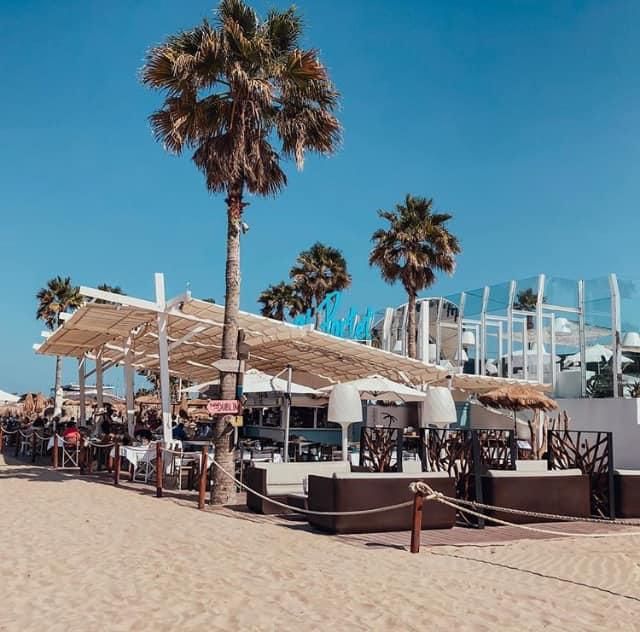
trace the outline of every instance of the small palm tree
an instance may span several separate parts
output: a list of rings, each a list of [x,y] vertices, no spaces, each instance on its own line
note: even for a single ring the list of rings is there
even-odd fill
[[[408,296],[407,341],[407,350],[409,357],[416,358],[416,300],[419,292],[434,284],[436,279],[435,272],[441,271],[451,275],[455,269],[455,256],[462,251],[457,238],[448,231],[446,224],[451,218],[451,214],[434,212],[432,199],[407,195],[403,204],[397,204],[394,211],[379,210],[378,216],[388,222],[388,227],[374,231],[372,237],[373,247],[369,259],[369,265],[379,267],[384,280],[389,283],[401,282]]]
[[[177,33],[149,51],[141,75],[142,83],[165,94],[163,106],[149,117],[154,134],[169,152],[176,154],[192,149],[192,161],[204,173],[209,191],[225,194],[227,221],[226,250],[226,288],[222,358],[237,359],[238,325],[240,290],[240,238],[246,194],[275,195],[286,185],[286,176],[280,165],[281,157],[292,157],[301,169],[306,151],[333,154],[340,140],[340,126],[333,113],[338,103],[338,95],[315,51],[301,48],[302,22],[294,7],[284,11],[271,10],[263,20],[243,0],[222,0],[217,9],[215,26],[205,21],[192,29]],[[216,458],[224,469],[233,470],[232,428],[220,418],[216,432]],[[236,486],[217,468],[215,472],[213,502],[217,504],[233,501]],[[221,373],[221,395],[223,399],[236,399],[236,377],[234,373]]]
[[[351,285],[351,277],[347,269],[347,262],[340,250],[324,244],[317,242],[308,249],[299,254],[290,272],[294,287],[301,299],[302,311],[311,310],[316,316],[316,324],[319,326],[317,308],[328,293],[345,289]]]
[[[270,286],[260,294],[258,301],[262,304],[261,313],[263,316],[274,319],[284,321],[287,314],[293,317],[301,311],[302,306],[300,297],[293,286],[284,282],[280,282],[279,284]]]
[[[82,300],[78,287],[72,285],[70,277],[57,276],[47,281],[46,285],[37,292],[36,297],[38,303],[36,318],[43,321],[47,327],[52,331],[58,328],[62,321],[60,315],[81,306]],[[54,388],[54,415],[61,415],[62,402],[59,393],[62,381],[62,356],[56,356],[56,362]]]
[[[120,286],[112,286],[108,284],[103,283],[98,285],[97,288],[99,290],[116,294],[121,295],[125,295],[125,293]],[[100,299],[95,299],[93,302],[97,304],[111,304],[111,302]]]

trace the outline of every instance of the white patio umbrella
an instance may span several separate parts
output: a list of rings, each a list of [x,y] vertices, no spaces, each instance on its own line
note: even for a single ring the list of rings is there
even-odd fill
[[[288,387],[287,380],[278,377],[274,377],[256,369],[249,369],[244,373],[243,388],[244,393],[264,393],[279,392],[286,393]],[[323,394],[312,388],[292,382],[290,386],[290,394],[315,395]],[[189,392],[196,393],[202,392],[210,386],[219,384],[219,380],[210,381],[181,389],[183,393]]]
[[[586,363],[608,362],[611,358],[613,354],[612,350],[608,347],[601,344],[597,344],[586,347],[585,352],[585,359]],[[565,358],[565,364],[567,365],[580,364],[580,353],[578,352]],[[633,360],[625,356],[621,356],[622,363],[631,363]]]
[[[19,396],[14,395],[4,391],[0,389],[0,403],[5,404],[11,404],[16,403],[20,400]]]
[[[371,376],[343,383],[355,388],[359,393],[361,400],[379,400],[391,402],[417,402],[425,400],[426,394],[423,392],[403,384],[397,383],[383,376],[377,375],[371,375]],[[322,392],[326,392],[330,393],[337,385],[333,385],[318,389]]]

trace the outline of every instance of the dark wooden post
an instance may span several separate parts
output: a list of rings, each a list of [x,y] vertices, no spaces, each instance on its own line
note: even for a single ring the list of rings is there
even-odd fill
[[[0,454],[4,453],[3,452],[4,444],[4,430],[2,426],[0,424]]]
[[[607,439],[608,469],[607,474],[608,480],[607,480],[609,495],[608,493],[609,505],[608,510],[610,519],[614,520],[616,516],[615,486],[614,469],[613,435],[612,432],[607,432]]]
[[[92,447],[90,441],[87,441],[86,447],[86,451],[85,453],[87,461],[86,462],[86,473],[91,475],[92,471]]]
[[[471,448],[472,467],[474,483],[474,501],[482,503],[483,501],[482,482],[482,451],[479,438],[479,434],[477,430],[469,430],[471,442],[472,450]],[[478,516],[476,524],[477,528],[482,529],[484,528],[485,524],[484,518],[479,518]],[[478,509],[479,512],[482,513],[482,509]]]
[[[156,497],[161,498],[163,494],[163,458],[162,454],[163,450],[162,442],[157,440],[156,445]]]
[[[59,458],[58,450],[59,446],[58,441],[58,436],[56,432],[54,435],[53,441],[53,445],[52,460],[53,467],[55,470],[58,466],[58,456]]]
[[[422,524],[422,515],[424,498],[422,493],[416,492],[414,495],[412,519],[411,544],[410,549],[411,553],[419,553],[420,549],[420,543]]]
[[[36,451],[37,439],[35,430],[33,430],[32,437],[32,457],[31,462],[34,463],[36,462]]]
[[[18,430],[15,435],[16,439],[16,443],[15,456],[18,457],[20,452],[21,442],[22,438],[22,434],[21,430],[18,429]]]
[[[202,511],[205,507],[205,500],[207,483],[208,463],[208,446],[203,446],[202,448],[200,470],[198,508]]]
[[[114,457],[113,461],[114,473],[114,485],[119,485],[120,479],[120,469],[121,465],[120,448],[119,443],[116,439],[114,447]]]

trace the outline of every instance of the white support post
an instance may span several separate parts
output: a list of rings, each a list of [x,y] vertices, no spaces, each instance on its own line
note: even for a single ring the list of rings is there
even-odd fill
[[[580,356],[581,388],[581,397],[586,397],[586,349],[585,326],[585,306],[584,283],[583,279],[578,281],[579,325],[579,350]]]
[[[503,355],[503,326],[502,322],[498,322],[498,355],[497,362],[498,376],[503,378],[503,365],[502,361]]]
[[[619,288],[616,274],[611,273],[609,277],[609,281],[611,302],[611,328],[613,356],[612,361],[613,385],[613,398],[624,396],[622,385],[621,341],[621,334],[620,301]]]
[[[436,325],[435,348],[435,364],[439,366],[441,362],[442,347],[441,324],[442,315],[443,307],[443,299],[441,296],[438,300],[436,315],[436,320],[435,327]]]
[[[543,308],[545,284],[545,275],[540,273],[538,280],[538,288],[536,306],[536,380],[540,383],[544,383],[544,339],[543,316]]]
[[[132,346],[132,339],[130,335],[125,344],[124,365],[124,383],[126,407],[126,417],[129,436],[133,437],[135,426],[134,390],[134,372],[132,364],[133,353]]]
[[[104,404],[103,377],[103,360],[102,362],[103,351],[101,347],[96,355],[95,364],[96,388],[96,404],[98,411],[103,412]]]
[[[393,308],[386,308],[383,322],[382,331],[382,346],[383,350],[388,351],[392,351],[393,347],[392,342],[392,337],[391,333],[394,314]]]
[[[86,360],[86,356],[84,355],[78,359],[78,372],[79,394],[79,413],[78,426],[86,426],[86,407],[85,382]]]
[[[463,350],[462,339],[464,330],[463,327],[464,310],[466,299],[466,292],[461,292],[459,303],[458,326],[457,355],[457,363],[459,368],[459,372],[463,374],[464,370]]]
[[[557,383],[557,375],[556,352],[556,336],[555,313],[552,313],[551,316],[550,333],[551,331],[551,346],[550,350],[551,356],[551,378],[553,390],[554,394],[556,389]]]
[[[476,324],[474,327],[475,338],[474,353],[474,374],[479,376],[480,372],[479,358],[480,356],[479,350],[480,334],[480,327]]]
[[[162,273],[155,273],[155,285],[156,301],[159,311],[157,315],[158,338],[160,385],[162,423],[163,429],[163,440],[168,443],[172,438],[172,434],[170,404],[170,387],[169,370],[168,347],[168,317],[165,311],[166,307],[164,276]]]
[[[516,280],[511,280],[509,288],[509,295],[507,311],[507,378],[513,378],[513,305],[515,300],[516,284]]]
[[[528,353],[529,349],[528,336],[528,321],[526,316],[522,322],[523,330],[522,357],[523,369],[523,379],[526,380],[528,379],[528,359],[529,355]]]
[[[290,420],[291,398],[292,368],[289,364],[287,367],[287,391],[284,399],[285,399],[282,413],[283,417],[284,435],[284,451],[283,458],[284,462],[289,462],[289,440]]]
[[[485,376],[486,370],[486,358],[487,354],[486,349],[487,338],[486,333],[486,314],[488,303],[490,290],[489,286],[485,286],[483,290],[482,307],[480,323],[480,374]]]

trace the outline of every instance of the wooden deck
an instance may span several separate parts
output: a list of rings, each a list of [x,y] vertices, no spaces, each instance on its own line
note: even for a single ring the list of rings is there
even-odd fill
[[[213,510],[236,518],[248,520],[258,523],[267,523],[290,529],[301,530],[316,534],[320,537],[330,537],[353,546],[369,548],[379,547],[409,550],[410,531],[333,535],[321,532],[311,527],[303,516],[294,514],[272,515],[267,516],[250,512],[244,505]],[[480,529],[461,526],[457,526],[451,529],[422,530],[421,543],[422,548],[445,546],[481,546],[500,545],[523,540],[545,540],[562,538],[567,536],[538,533],[511,526],[490,526]],[[545,523],[525,525],[551,531],[574,534],[602,534],[626,531],[640,531],[640,519],[637,530],[631,526],[575,522],[571,523]]]

